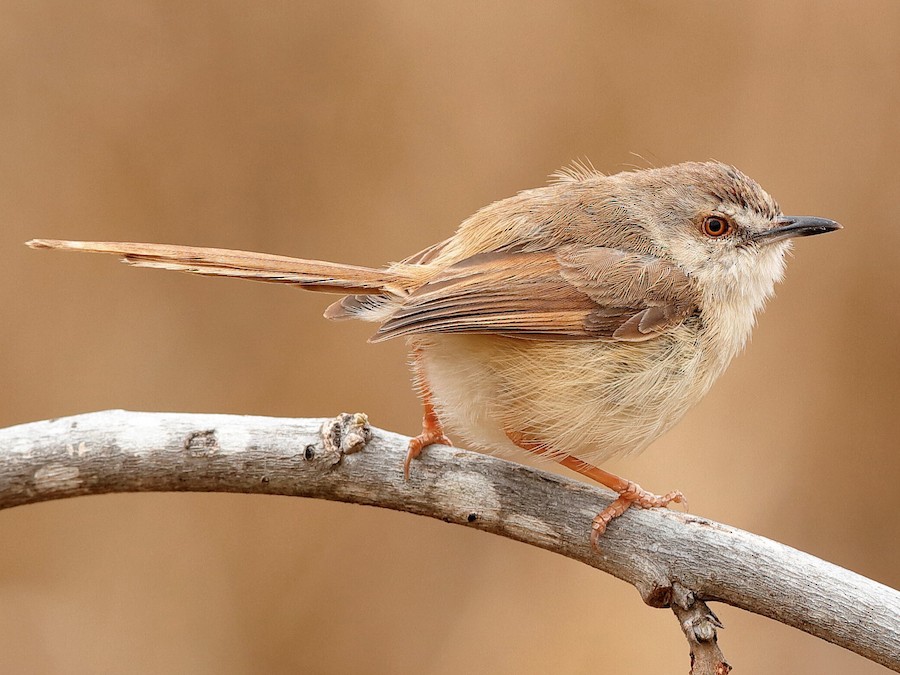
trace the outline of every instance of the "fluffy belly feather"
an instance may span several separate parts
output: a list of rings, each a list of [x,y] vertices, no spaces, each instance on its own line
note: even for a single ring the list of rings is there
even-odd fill
[[[686,411],[703,396],[726,365],[708,357],[696,326],[687,322],[666,336],[643,343],[618,343],[520,340],[488,335],[439,335],[416,337],[412,344],[421,349],[422,365],[441,422],[475,447],[492,452],[521,451],[507,438],[507,432],[524,434],[529,440],[545,446],[547,455],[566,452],[596,464],[614,455],[640,451],[679,420]]]

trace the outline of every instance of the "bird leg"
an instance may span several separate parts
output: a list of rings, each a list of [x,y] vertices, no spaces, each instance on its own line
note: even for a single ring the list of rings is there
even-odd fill
[[[562,465],[603,485],[618,493],[619,497],[593,518],[590,540],[592,547],[599,548],[599,540],[610,522],[624,513],[634,504],[642,508],[653,508],[664,507],[673,502],[688,505],[684,496],[678,489],[661,496],[648,492],[635,483],[587,463],[580,459],[569,454],[549,453],[547,446],[527,439],[524,434],[507,432],[507,436],[519,447],[531,453],[550,457]]]
[[[416,382],[423,404],[424,411],[422,432],[409,441],[407,454],[403,464],[404,479],[408,481],[411,462],[421,454],[423,448],[432,444],[440,444],[452,446],[452,442],[444,435],[443,427],[434,409],[432,392],[425,378],[420,361],[421,357],[421,350],[415,347],[412,351],[412,366]]]
[[[434,410],[429,391],[423,397],[424,412],[422,433],[413,438],[409,441],[407,454],[403,464],[404,476],[405,480],[409,479],[410,462],[421,454],[423,448],[432,444],[440,444],[452,446],[452,442],[444,435],[443,427]]]

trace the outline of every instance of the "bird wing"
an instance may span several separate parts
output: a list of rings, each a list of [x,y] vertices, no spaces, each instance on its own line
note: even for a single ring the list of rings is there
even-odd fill
[[[427,333],[467,333],[498,334],[516,338],[633,341],[644,341],[681,322],[698,309],[690,280],[679,267],[654,256],[604,247],[572,247],[537,252],[503,251],[478,254],[453,265],[406,297],[400,306],[380,328],[372,340],[378,341],[405,335]]]

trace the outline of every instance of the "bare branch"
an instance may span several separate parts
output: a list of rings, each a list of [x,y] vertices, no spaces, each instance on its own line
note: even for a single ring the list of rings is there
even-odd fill
[[[726,673],[729,669],[716,644],[717,620],[705,603],[715,600],[766,616],[834,643],[900,672],[900,592],[776,542],[692,515],[671,511],[633,509],[609,526],[599,554],[588,545],[592,517],[610,503],[612,494],[592,486],[500,459],[444,446],[431,446],[415,464],[409,483],[403,480],[401,466],[409,438],[369,427],[364,415],[342,415],[334,420],[282,419],[260,417],[106,411],[0,429],[0,509],[72,496],[118,492],[159,491],[237,492],[303,496],[372,505],[429,516],[519,540],[578,560],[633,584],[649,606],[672,607],[691,646],[694,673]]]
[[[718,618],[708,607],[704,601],[698,599],[694,593],[682,587],[679,583],[674,582],[671,606],[690,645],[691,675],[728,675],[732,668],[726,661],[718,645],[716,629],[724,627]]]

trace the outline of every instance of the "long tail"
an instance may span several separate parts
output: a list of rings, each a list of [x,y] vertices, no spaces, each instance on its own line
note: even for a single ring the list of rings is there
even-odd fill
[[[397,295],[403,292],[405,278],[387,271],[350,265],[267,254],[225,249],[158,244],[122,242],[97,242],[36,239],[26,242],[29,247],[40,249],[55,249],[120,255],[125,263],[136,266],[181,271],[202,275],[232,277],[274,283],[292,284],[310,290],[358,295]]]

